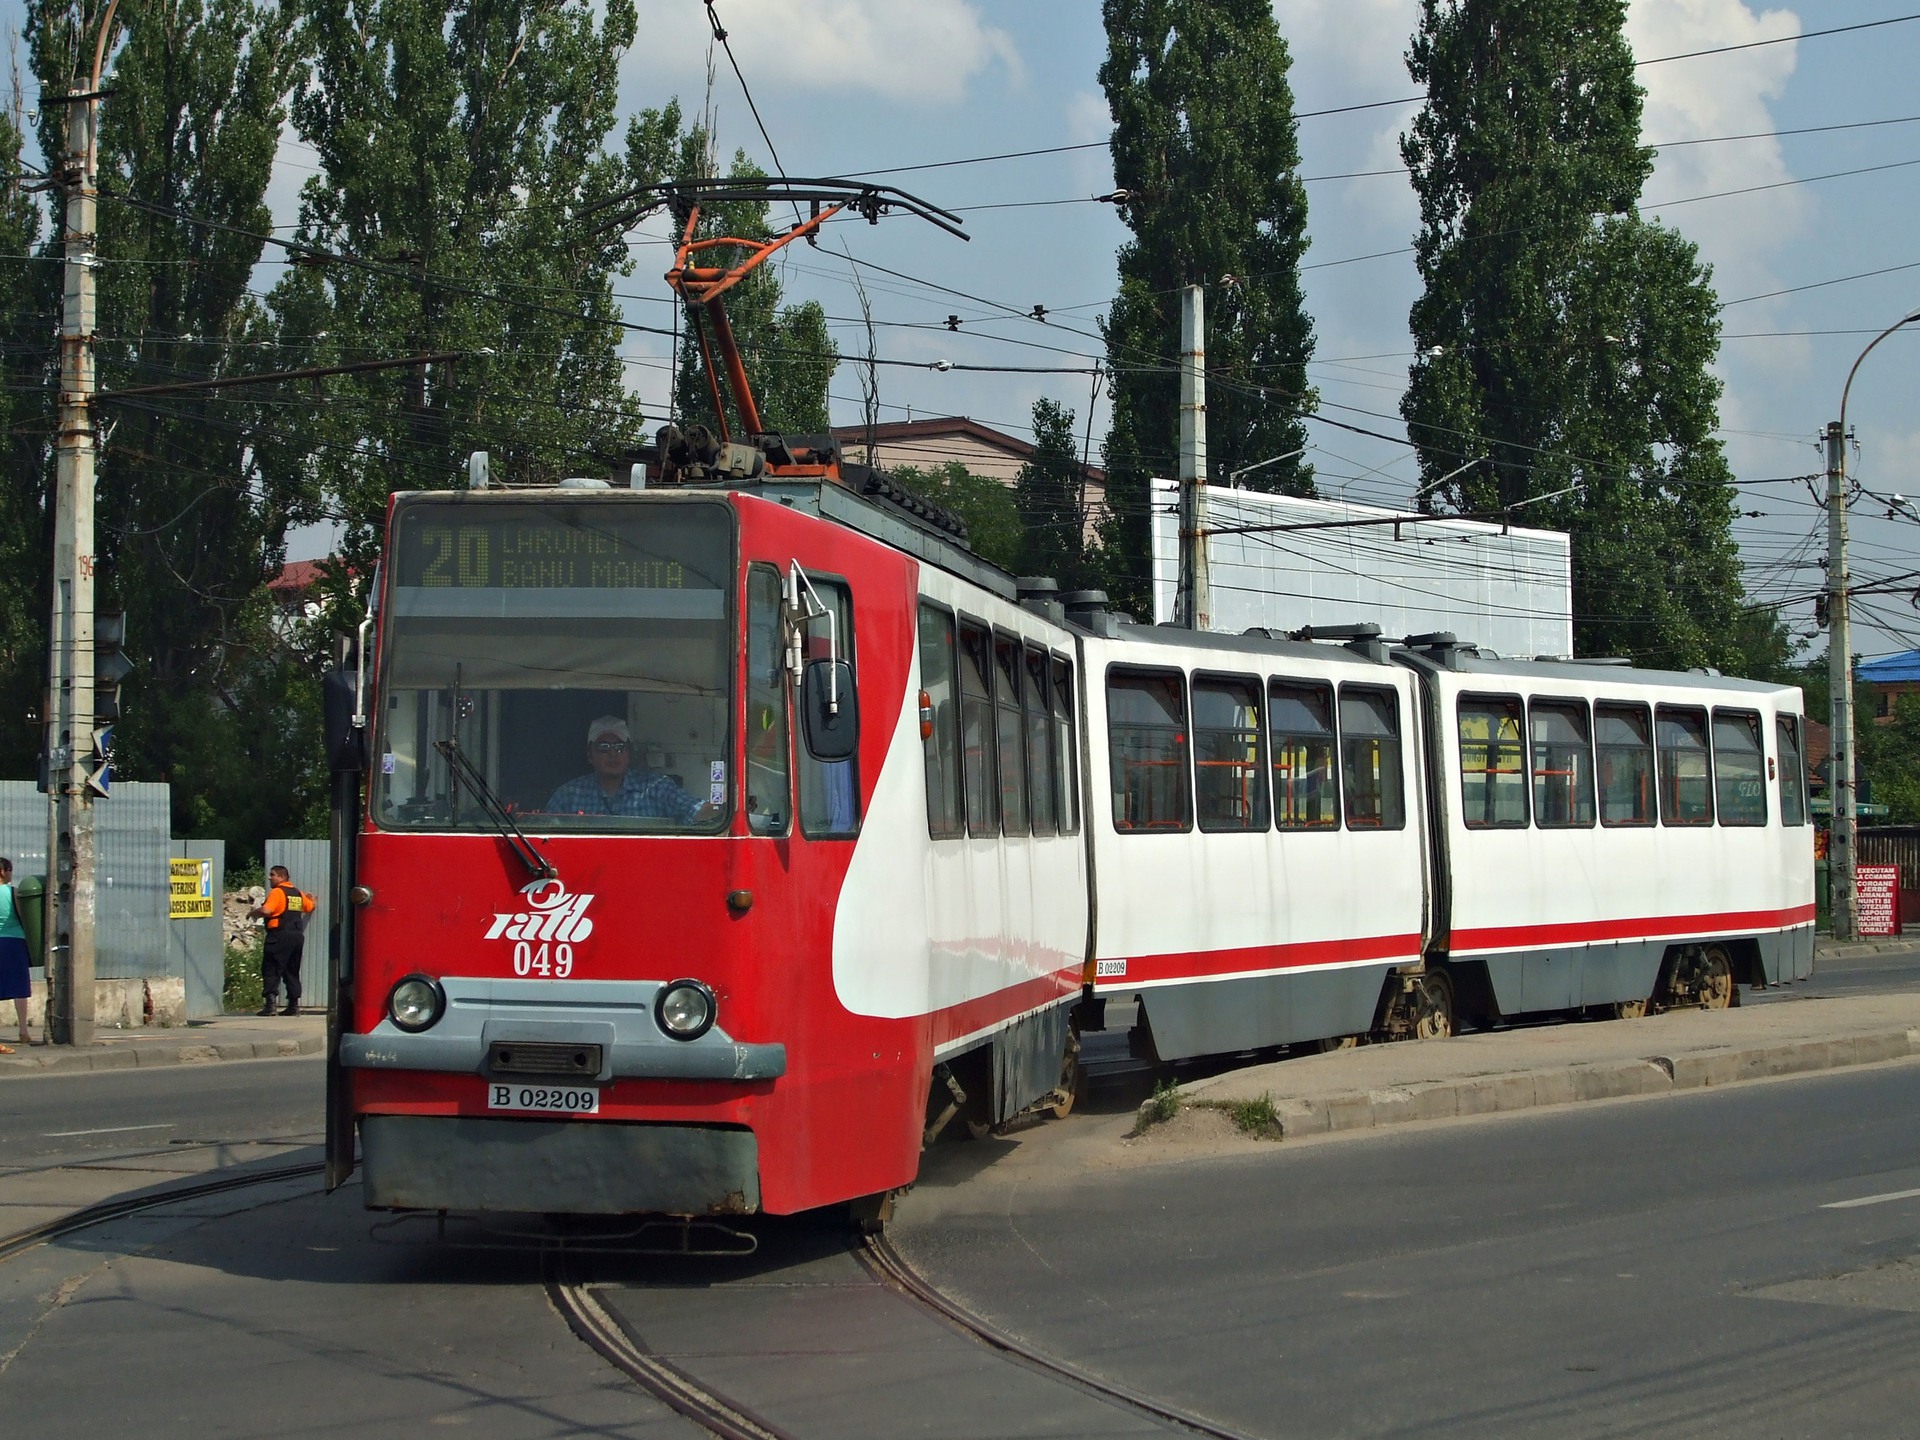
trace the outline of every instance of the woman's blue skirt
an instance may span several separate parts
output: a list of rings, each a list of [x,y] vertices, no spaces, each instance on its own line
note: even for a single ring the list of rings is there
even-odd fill
[[[26,940],[19,937],[0,937],[0,1000],[26,998],[31,992],[29,969],[30,955]]]

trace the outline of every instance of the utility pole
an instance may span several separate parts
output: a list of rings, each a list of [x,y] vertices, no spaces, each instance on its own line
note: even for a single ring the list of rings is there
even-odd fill
[[[1847,509],[1843,421],[1830,422],[1826,431],[1827,460],[1829,667],[1831,740],[1828,789],[1831,800],[1828,857],[1832,935],[1836,941],[1851,941],[1857,937],[1857,901],[1855,879],[1856,812],[1853,707],[1847,559]]]
[[[66,194],[63,246],[65,259],[56,450],[55,532],[46,749],[49,782],[47,1032],[53,1044],[92,1046],[95,1010],[95,854],[93,821],[94,701],[94,550],[95,436],[91,404],[96,384],[94,355],[99,75],[114,15],[111,5],[102,22],[90,84],[66,98],[67,146],[59,177]]]
[[[1834,940],[1849,941],[1858,938],[1858,912],[1855,876],[1857,827],[1852,660],[1850,630],[1847,543],[1846,417],[1851,384],[1866,356],[1896,331],[1920,320],[1920,308],[1915,308],[1877,334],[1854,361],[1843,387],[1838,419],[1826,427],[1827,464],[1829,663],[1831,737],[1829,790],[1831,798],[1828,854],[1831,922]]]
[[[1195,284],[1182,290],[1178,481],[1181,560],[1175,619],[1189,629],[1205,630],[1211,619],[1210,575],[1206,541],[1207,511],[1205,488],[1206,460],[1206,414],[1204,288]]]

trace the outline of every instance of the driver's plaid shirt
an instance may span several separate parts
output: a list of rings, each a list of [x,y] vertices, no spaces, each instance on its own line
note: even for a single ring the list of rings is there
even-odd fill
[[[619,790],[609,794],[601,788],[599,777],[591,772],[559,785],[543,809],[547,813],[662,818],[690,824],[702,805],[668,774],[628,771]]]

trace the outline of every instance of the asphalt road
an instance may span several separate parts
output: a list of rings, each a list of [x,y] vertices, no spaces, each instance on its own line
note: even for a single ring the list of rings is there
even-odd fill
[[[320,1137],[324,1118],[324,1062],[304,1057],[8,1078],[0,1082],[0,1168],[35,1165],[151,1149],[176,1143]]]
[[[1097,1119],[1043,1127],[1015,1141],[941,1147],[896,1222],[897,1243],[931,1277],[985,1315],[1057,1355],[1260,1436],[1651,1437],[1770,1440],[1914,1435],[1920,1391],[1920,1065],[1899,1065],[1723,1090],[1429,1126],[1149,1166],[1072,1161],[1012,1183],[996,1173],[1014,1144],[1075,1145]],[[360,1208],[357,1186],[326,1197],[307,1179],[101,1228],[0,1264],[0,1404],[16,1426],[55,1437],[135,1425],[152,1436],[395,1434],[442,1426],[501,1440],[575,1434],[677,1440],[693,1433],[578,1343],[545,1303],[536,1262],[468,1229],[465,1248],[429,1244],[419,1225],[390,1229]],[[808,1440],[889,1437],[1119,1436],[1159,1428],[1015,1366],[928,1319],[854,1266],[834,1226],[774,1223],[753,1260],[593,1262],[602,1300],[650,1345]],[[8,1080],[0,1084],[0,1167],[24,1185],[40,1170],[190,1142],[300,1139],[318,1135],[322,1065],[301,1059]],[[1920,986],[1920,951],[1828,962],[1814,984],[1748,997],[1747,1004]]]
[[[1762,992],[1749,990],[1743,993],[1743,1003],[1773,1003],[1778,1001],[1822,996],[1885,993],[1908,993],[1920,989],[1920,944],[1910,950],[1819,960],[1811,980]]]
[[[1912,1437],[1920,1399],[1920,1066],[1902,1065],[1724,1090],[1425,1127],[1146,1168],[1090,1170],[1061,1183],[994,1184],[991,1162],[951,1153],[909,1200],[896,1233],[903,1249],[948,1290],[1042,1348],[1260,1435],[1404,1437]]]

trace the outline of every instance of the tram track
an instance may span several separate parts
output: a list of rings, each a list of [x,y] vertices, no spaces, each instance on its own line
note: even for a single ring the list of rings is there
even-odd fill
[[[241,1189],[320,1174],[324,1171],[324,1162],[309,1162],[226,1176],[105,1201],[76,1210],[55,1219],[0,1238],[0,1264],[47,1242],[95,1227],[174,1204]]]
[[[799,1440],[796,1436],[657,1354],[569,1268],[569,1254],[562,1248],[546,1252],[544,1282],[550,1303],[576,1336],[653,1397],[720,1440]],[[1145,1418],[1176,1433],[1201,1436],[1213,1440],[1257,1440],[1254,1436],[1102,1378],[1040,1351],[955,1302],[917,1272],[882,1234],[864,1236],[853,1248],[854,1257],[879,1285],[991,1352],[1105,1404]]]

